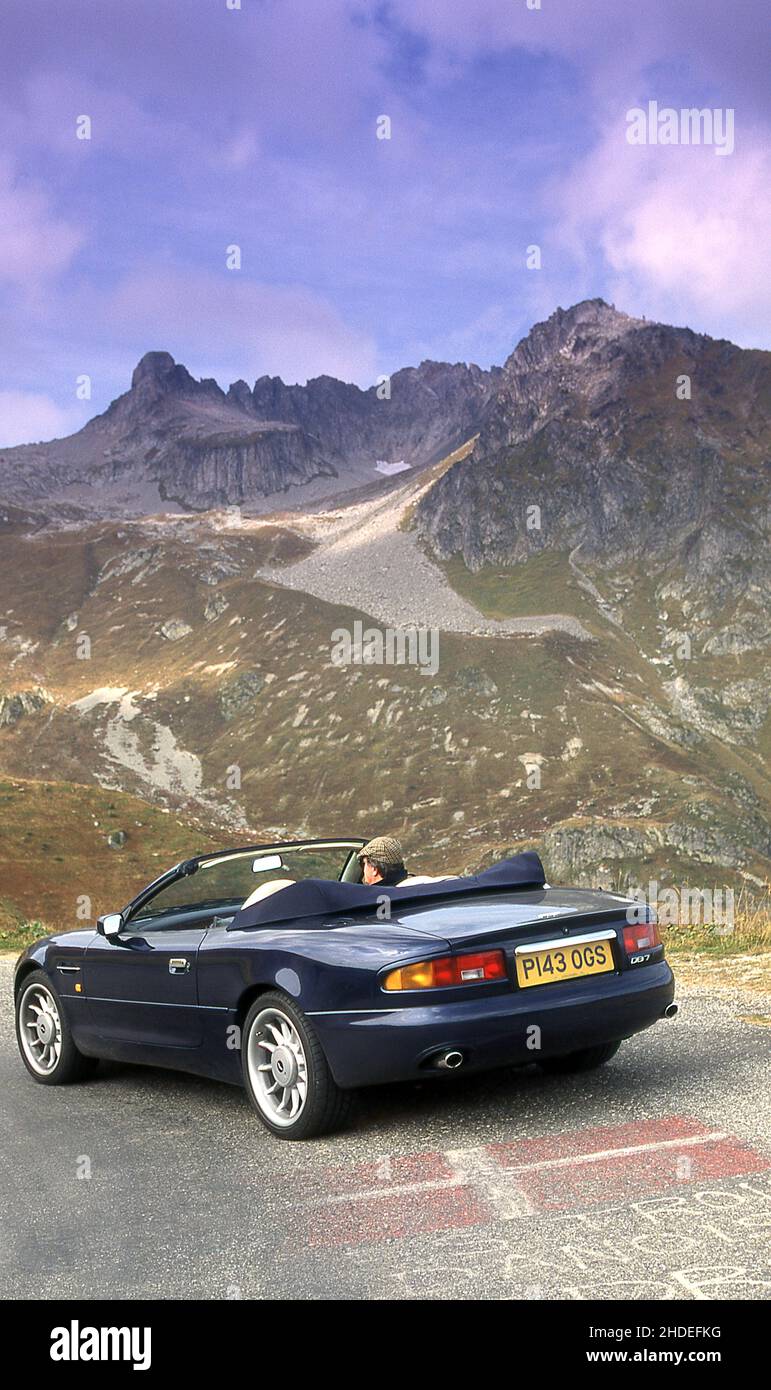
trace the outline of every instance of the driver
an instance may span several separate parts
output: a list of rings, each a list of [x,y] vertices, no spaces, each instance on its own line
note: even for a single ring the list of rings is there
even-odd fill
[[[390,836],[380,836],[372,839],[357,853],[362,869],[363,883],[369,886],[374,885],[411,887],[416,885],[441,881],[446,875],[436,877],[424,875],[409,875],[405,867],[402,846],[397,838]]]
[[[379,884],[397,886],[408,877],[400,842],[393,836],[380,836],[372,839],[357,853],[362,869],[363,883],[369,886]]]
[[[357,854],[361,866],[363,883],[368,886],[382,885],[387,886],[409,886],[440,881],[446,876],[410,876],[405,868],[402,846],[397,838],[390,836],[378,836],[369,841]],[[246,899],[242,905],[242,910],[287,887],[291,886],[297,881],[290,878],[279,878],[260,885]]]

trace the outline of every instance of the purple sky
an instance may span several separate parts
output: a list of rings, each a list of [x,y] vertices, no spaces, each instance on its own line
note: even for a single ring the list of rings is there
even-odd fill
[[[749,346],[769,346],[771,280],[764,251],[769,239],[768,6],[760,0],[565,0],[436,0],[243,0],[240,10],[212,0],[4,0],[0,22],[0,354],[0,445],[70,433],[127,387],[132,367],[145,350],[168,349],[197,376],[215,376],[222,384],[271,372],[296,381],[325,372],[362,383],[426,357],[500,363],[536,319],[597,293],[631,312],[682,324]],[[629,145],[626,112],[651,100],[660,106],[734,109],[735,148],[721,157],[712,145]],[[76,377],[92,377],[92,400],[76,399]],[[241,247],[241,270],[226,268],[226,247]],[[76,139],[77,117],[91,118],[92,139]],[[527,247],[541,247],[541,269],[527,268]],[[390,117],[391,139],[377,139],[377,120]]]

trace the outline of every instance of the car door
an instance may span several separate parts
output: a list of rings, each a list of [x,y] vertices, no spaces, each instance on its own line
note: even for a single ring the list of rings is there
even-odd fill
[[[151,883],[123,911],[124,925],[118,936],[96,935],[85,952],[83,983],[91,1029],[101,1038],[151,1048],[194,1048],[203,1044],[205,1011],[198,1006],[198,952],[208,929],[217,916],[235,914],[258,882],[267,882],[271,874],[298,878],[316,875],[336,878],[359,872],[355,854],[363,841],[356,839],[338,840],[295,842],[222,851],[183,861]]]
[[[198,1007],[197,967],[198,951],[212,918],[211,912],[193,914],[193,920],[177,921],[157,917],[128,926],[117,938],[108,939],[98,934],[85,951],[84,984],[91,1027],[102,1037],[152,1047],[195,1048],[203,1041],[202,1014]]]

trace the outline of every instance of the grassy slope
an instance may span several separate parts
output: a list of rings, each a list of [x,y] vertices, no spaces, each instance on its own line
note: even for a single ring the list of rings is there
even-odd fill
[[[153,533],[127,526],[32,539],[9,533],[0,552],[0,583],[9,599],[6,640],[0,643],[0,688],[9,693],[44,684],[56,702],[0,731],[0,765],[16,785],[0,843],[0,895],[16,912],[70,922],[78,893],[93,893],[96,912],[201,842],[198,823],[208,844],[245,838],[235,819],[258,834],[372,833],[389,829],[403,836],[411,863],[426,870],[472,868],[559,827],[631,826],[655,834],[697,798],[702,805],[721,806],[723,761],[737,755],[720,747],[692,751],[649,733],[636,718],[640,701],[656,696],[648,667],[632,642],[595,616],[596,643],[581,643],[562,635],[506,640],[442,636],[440,671],[433,681],[412,667],[331,667],[331,631],[363,615],[253,580],[269,545],[273,555],[288,555],[297,542],[285,532],[229,533],[222,545],[237,573],[206,584],[211,535],[163,536],[155,554]],[[160,788],[110,757],[104,741],[114,704],[80,717],[67,706],[101,686],[136,690],[139,713],[126,727],[149,770],[158,764],[158,726],[171,730],[178,746],[201,759],[200,791]],[[723,884],[727,870],[662,849],[599,862],[586,878],[613,884],[624,870],[665,881]],[[224,717],[222,699],[227,683],[255,669],[266,683],[231,720]],[[511,602],[531,603],[547,583],[550,612],[584,596],[563,568],[565,588],[557,605],[548,575],[532,575]],[[124,851],[107,850],[103,833],[116,817],[131,834]],[[159,635],[160,624],[173,616],[191,624],[191,634],[173,643]],[[534,754],[543,759],[541,789],[528,790],[523,762]],[[216,621],[204,621],[204,608],[215,592],[229,604]],[[91,660],[77,660],[75,639],[83,631],[92,639]],[[124,574],[96,579],[107,560],[129,565]],[[242,787],[227,789],[227,769],[238,762]],[[39,795],[30,789],[30,777],[60,785]],[[767,866],[753,857],[747,867],[763,877]],[[139,550],[148,552],[143,568],[130,563]],[[98,888],[106,873],[109,903]],[[78,614],[71,632],[64,620]]]
[[[19,948],[43,929],[60,929],[90,924],[98,914],[124,905],[148,880],[182,858],[224,841],[221,833],[198,820],[197,824],[124,794],[71,783],[49,783],[3,777],[0,788],[0,950]],[[109,847],[108,836],[119,829],[127,835],[121,848]],[[90,912],[81,899],[89,898]]]
[[[452,587],[476,606],[483,614],[496,620],[526,616],[546,611],[544,605],[548,600],[550,612],[571,614],[591,627],[604,625],[592,600],[584,593],[570,569],[566,552],[542,551],[525,563],[507,570],[494,565],[472,573],[458,555],[441,565]]]

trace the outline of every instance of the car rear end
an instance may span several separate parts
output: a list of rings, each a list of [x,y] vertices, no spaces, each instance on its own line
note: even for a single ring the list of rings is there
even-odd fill
[[[397,924],[414,928],[435,940],[435,947],[381,968],[369,982],[370,1005],[313,1018],[338,1085],[354,1086],[419,1077],[427,1072],[474,1071],[547,1060],[627,1038],[673,1013],[674,982],[655,923],[645,909],[607,894],[550,888],[528,892],[499,893],[400,911]]]

